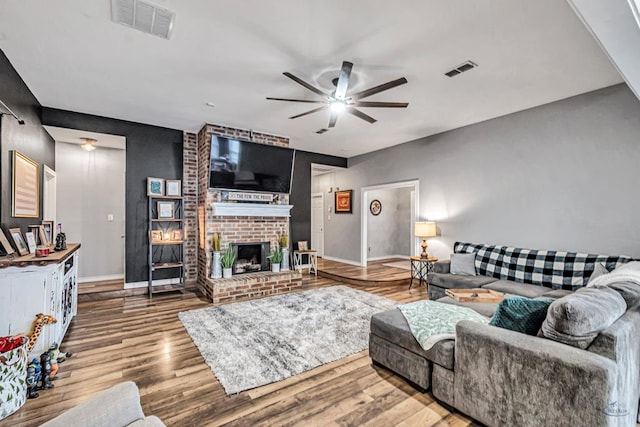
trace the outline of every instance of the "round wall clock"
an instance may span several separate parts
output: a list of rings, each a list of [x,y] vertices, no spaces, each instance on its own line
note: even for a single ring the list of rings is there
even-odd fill
[[[381,213],[382,207],[380,200],[375,199],[371,202],[370,207],[370,212],[375,216],[379,215]]]

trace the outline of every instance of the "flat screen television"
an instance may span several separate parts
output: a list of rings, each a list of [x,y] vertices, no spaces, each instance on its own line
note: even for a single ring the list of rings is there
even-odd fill
[[[211,143],[209,188],[289,194],[291,185],[295,150],[281,147],[273,146],[217,136],[213,136]]]

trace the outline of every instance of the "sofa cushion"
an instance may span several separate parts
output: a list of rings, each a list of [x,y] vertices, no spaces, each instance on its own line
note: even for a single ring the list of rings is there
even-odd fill
[[[451,304],[470,308],[474,310],[478,313],[484,316],[488,317],[492,317],[497,309],[498,303],[491,303],[469,302],[459,302],[448,296],[438,299],[437,302]]]
[[[454,340],[449,339],[440,341],[427,351],[423,350],[418,342],[413,335],[407,322],[407,320],[398,308],[372,315],[371,324],[371,333],[404,348],[448,369],[453,369],[454,359]]]
[[[548,308],[554,300],[550,298],[542,299],[543,298],[535,299],[519,296],[512,296],[506,298],[500,302],[489,324],[495,326],[506,329],[531,335],[536,335],[546,317]]]
[[[457,274],[467,276],[475,276],[477,275],[475,267],[475,254],[471,253],[463,253],[459,254],[451,254],[450,257],[451,260],[450,265],[450,274]]]
[[[548,290],[547,288],[547,292],[543,293],[540,297],[543,298],[551,298],[556,299],[561,298],[570,294],[574,292],[573,291],[560,289],[558,290]]]
[[[446,289],[468,289],[477,288],[496,281],[496,279],[482,276],[467,276],[452,274],[430,273],[428,276],[428,280],[429,286],[434,285]]]
[[[624,314],[627,308],[626,302],[618,292],[612,289],[591,287],[581,289],[569,295],[554,301],[549,308],[541,329],[542,335],[547,338],[580,348],[586,349],[597,336],[599,332],[608,327]]]
[[[531,298],[536,298],[550,291],[550,289],[541,286],[521,283],[505,280],[499,280],[482,286],[483,289],[488,289],[500,292]]]

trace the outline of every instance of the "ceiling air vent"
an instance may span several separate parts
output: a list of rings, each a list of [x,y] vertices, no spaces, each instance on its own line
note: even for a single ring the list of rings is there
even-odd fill
[[[319,130],[314,133],[321,134],[322,134],[328,131],[328,130],[329,129],[323,128]]]
[[[175,16],[174,12],[140,0],[112,0],[112,21],[141,31],[150,34],[167,39],[170,38]]]
[[[478,66],[477,64],[471,61],[467,61],[459,65],[453,69],[445,73],[444,74],[449,77],[453,77]]]

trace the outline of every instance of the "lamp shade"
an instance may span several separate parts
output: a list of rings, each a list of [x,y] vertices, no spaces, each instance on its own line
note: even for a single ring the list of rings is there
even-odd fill
[[[434,237],[437,235],[436,230],[436,223],[431,221],[426,221],[424,222],[416,222],[415,225],[414,232],[415,236],[422,237]]]

